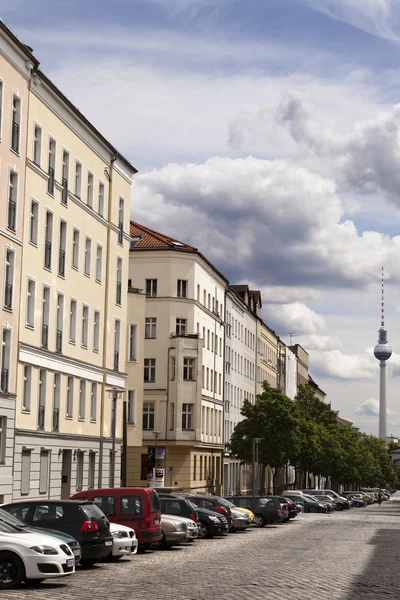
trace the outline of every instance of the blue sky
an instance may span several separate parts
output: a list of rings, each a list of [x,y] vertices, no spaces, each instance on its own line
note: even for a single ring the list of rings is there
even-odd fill
[[[400,434],[400,410],[396,405],[400,360],[398,312],[400,308],[399,214],[400,202],[400,109],[395,107],[400,97],[400,7],[397,0],[188,0],[42,1],[17,0],[2,3],[2,18],[34,50],[42,68],[94,124],[140,169],[132,195],[132,217],[197,246],[234,282],[248,281],[263,292],[264,317],[286,339],[291,330],[299,334],[296,340],[310,350],[311,372],[328,394],[333,406],[368,431],[377,432],[376,401],[378,390],[378,366],[371,356],[379,324],[379,279],[381,263],[387,270],[387,318],[394,351],[389,381],[390,431]]]

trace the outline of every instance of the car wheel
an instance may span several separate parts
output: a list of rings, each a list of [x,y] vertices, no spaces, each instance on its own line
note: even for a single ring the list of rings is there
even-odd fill
[[[256,514],[255,517],[255,525],[260,528],[264,527],[266,523],[266,521],[263,515],[259,514]]]
[[[28,586],[33,587],[37,587],[45,580],[43,579],[26,579],[25,582]]]
[[[209,537],[210,537],[210,530],[208,524],[203,521],[200,521],[198,525],[199,533],[199,538],[202,539]]]
[[[308,508],[308,512],[311,513],[316,513],[318,512],[318,508],[313,506],[312,506]]]
[[[343,505],[341,504],[337,504],[337,509],[338,511],[342,511],[343,509]]]
[[[138,553],[145,553],[147,549],[148,550],[150,549],[150,545],[146,544],[139,544],[138,549]]]
[[[20,558],[15,554],[11,552],[0,552],[0,589],[12,589],[21,584],[25,577],[25,569],[24,564]]]
[[[285,519],[284,520],[285,523],[289,522],[290,518],[289,516]]]
[[[90,568],[94,566],[98,561],[98,559],[81,559],[80,564],[82,567],[86,568]]]

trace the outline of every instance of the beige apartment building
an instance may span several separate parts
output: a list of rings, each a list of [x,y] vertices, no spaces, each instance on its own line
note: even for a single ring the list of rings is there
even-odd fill
[[[120,483],[122,423],[122,401],[126,378],[127,308],[126,300],[129,247],[129,219],[131,179],[136,170],[87,120],[39,69],[32,52],[1,24],[2,57],[3,133],[1,147],[4,191],[9,197],[1,218],[0,251],[12,268],[12,280],[9,265],[5,267],[5,295],[3,315],[2,379],[8,369],[8,397],[2,388],[0,403],[16,399],[13,486],[13,497],[67,497],[81,488]],[[8,304],[10,282],[13,287],[11,310]],[[14,231],[8,220],[13,210],[15,214]],[[0,495],[9,493],[3,478]],[[12,450],[7,441],[7,451],[11,457]]]
[[[278,355],[279,351],[278,346],[278,337],[275,332],[271,329],[259,318],[257,328],[257,395],[263,392],[263,382],[266,381],[271,387],[276,388],[278,387]]]
[[[0,362],[1,366],[0,391],[0,503],[12,500],[14,430],[15,420],[15,408],[17,393],[17,365],[19,318],[20,314],[20,291],[22,255],[27,122],[29,98],[29,83],[32,70],[37,63],[17,38],[0,22],[0,163],[1,167],[0,188],[1,197],[0,224],[0,263],[1,303],[0,307],[1,335]]]
[[[150,457],[155,455],[160,472],[164,471],[163,484],[199,491],[220,491],[221,483],[223,439],[224,324],[226,280],[197,249],[132,222],[129,273],[130,286],[145,290],[146,304],[144,342],[144,391],[142,413],[143,445],[140,449],[128,448],[129,464],[129,485],[145,485],[151,471]],[[128,323],[134,318],[129,313]]]

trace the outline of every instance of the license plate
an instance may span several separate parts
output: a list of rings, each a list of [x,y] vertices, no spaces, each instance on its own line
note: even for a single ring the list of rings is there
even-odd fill
[[[69,568],[74,567],[75,563],[75,559],[68,559],[66,564],[67,568]]]
[[[111,541],[105,541],[105,545],[107,546],[111,546],[113,542]]]
[[[156,518],[155,517],[154,522],[155,524],[159,524],[160,523],[160,519]]]
[[[75,549],[74,551],[73,549],[73,553],[75,557],[77,557],[81,555],[81,553],[79,549]]]

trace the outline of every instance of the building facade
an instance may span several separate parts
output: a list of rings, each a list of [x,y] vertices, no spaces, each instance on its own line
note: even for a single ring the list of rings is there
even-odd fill
[[[11,406],[15,404],[15,427],[14,453],[10,434],[6,442],[7,468],[13,453],[13,498],[68,497],[77,490],[119,481],[122,427],[121,400],[116,401],[116,390],[124,391],[127,323],[126,285],[128,269],[130,188],[132,176],[136,171],[84,117],[39,69],[31,50],[25,46],[2,23],[1,27],[3,116],[4,122],[1,150],[2,165],[8,175],[1,180],[9,201],[0,220],[0,252],[5,260],[5,295],[2,318],[2,387],[8,369],[8,394],[0,393],[0,419],[4,404],[8,403],[7,428],[14,430]],[[1,495],[10,496],[9,472],[2,478]]]
[[[143,436],[143,448],[128,450],[131,462],[128,467],[130,485],[144,485],[151,468],[148,457],[154,455],[156,445],[161,467],[165,472],[164,483],[190,490],[220,490],[222,472],[223,428],[224,326],[226,279],[194,248],[132,222],[131,227],[131,246],[129,266],[129,278],[131,285],[146,292],[144,356],[144,387],[142,420]]]
[[[257,340],[257,393],[260,394],[263,390],[263,383],[267,382],[271,387],[276,388],[278,387],[278,337],[275,332],[271,329],[260,319],[259,320],[257,330],[258,335]]]

